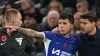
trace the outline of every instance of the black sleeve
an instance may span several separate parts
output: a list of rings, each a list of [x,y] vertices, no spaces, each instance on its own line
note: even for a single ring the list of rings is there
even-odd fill
[[[35,52],[36,48],[34,44],[33,45],[33,40],[32,39],[28,37],[27,40],[27,45],[25,50],[28,55],[31,56],[35,55]]]

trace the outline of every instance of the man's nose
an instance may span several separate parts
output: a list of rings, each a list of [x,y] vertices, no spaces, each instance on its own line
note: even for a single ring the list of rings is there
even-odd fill
[[[51,22],[54,22],[54,19],[51,19]]]
[[[64,27],[63,23],[61,26],[60,24],[60,28],[63,28]]]
[[[79,27],[84,28],[84,25],[82,24],[79,25],[81,26]]]

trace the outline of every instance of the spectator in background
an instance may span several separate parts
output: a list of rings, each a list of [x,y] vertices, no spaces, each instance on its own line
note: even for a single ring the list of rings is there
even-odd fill
[[[28,13],[26,12],[35,13],[35,9],[33,8],[33,4],[31,0],[23,0],[21,6],[22,11],[23,9],[23,13]]]
[[[35,13],[35,9],[33,7],[32,2],[31,2],[28,0],[23,0],[21,4],[21,10],[20,10],[22,14],[23,17],[24,15],[24,14],[29,12],[32,13]],[[32,12],[30,12],[31,9],[32,10],[34,11]]]
[[[37,22],[37,18],[35,17],[38,15],[31,13],[25,13],[24,16],[23,20],[22,18],[23,24],[24,26],[22,27],[27,28],[33,29],[37,31],[42,31],[42,30]]]
[[[23,17],[25,13],[32,13],[38,15],[40,17],[37,17],[37,23],[41,23],[43,16],[39,13],[37,9],[33,7],[33,4],[31,0],[24,0],[22,3],[21,8],[21,12]]]
[[[8,2],[5,6],[3,11],[3,15],[4,15],[6,10],[12,8],[14,8],[14,3],[12,2]]]
[[[60,3],[59,1],[53,0],[55,1],[51,1],[48,7],[48,11],[55,10],[59,12],[59,13],[63,12],[63,7]]]
[[[72,34],[77,34],[81,32],[80,27],[80,16],[84,13],[80,12],[76,12],[74,15],[74,30],[73,28],[74,33]]]
[[[51,1],[48,7],[48,14],[49,12],[49,11],[54,10],[55,10],[60,14],[62,11],[63,13],[63,7],[60,3],[59,1],[53,0],[55,1]],[[42,22],[46,22],[47,21],[47,17],[45,16],[42,21]]]
[[[25,13],[24,16],[23,20],[22,18],[23,23],[23,27],[26,28],[32,29],[38,31],[43,31],[43,30],[37,22],[36,14],[30,13]],[[36,56],[40,56],[38,55],[44,56],[43,51],[44,53],[44,47],[43,42],[40,41],[34,38],[33,39],[33,43],[35,44],[36,48]]]
[[[47,18],[47,21],[45,23],[41,23],[41,25],[45,32],[46,31],[50,31],[57,26],[57,25],[59,18],[59,13],[57,11],[53,10],[49,11],[49,12],[46,18]]]
[[[76,6],[77,12],[87,12],[88,10],[88,5],[87,1],[81,1],[77,3]]]

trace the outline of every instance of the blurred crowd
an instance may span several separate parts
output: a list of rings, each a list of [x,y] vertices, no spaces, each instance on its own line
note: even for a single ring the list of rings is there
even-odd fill
[[[99,27],[100,29],[100,8],[99,3],[100,5],[100,0],[0,0],[0,23],[1,27],[4,22],[3,19],[4,17],[2,16],[4,16],[7,9],[14,8],[18,9],[21,13],[22,17],[22,23],[23,21],[22,27],[27,28],[33,29],[37,31],[52,31],[52,28],[53,30],[56,26],[57,28],[57,25],[59,18],[60,13],[64,12],[68,13],[72,13],[74,17],[74,27],[71,33],[73,34],[77,34],[80,33],[80,15],[81,15],[85,12],[90,11],[94,11],[97,15],[98,18],[97,23],[97,27]],[[35,55],[38,56],[44,56],[43,54],[44,50],[44,46],[42,41],[37,41],[39,40],[32,38],[34,39],[33,43],[35,44],[36,48]]]

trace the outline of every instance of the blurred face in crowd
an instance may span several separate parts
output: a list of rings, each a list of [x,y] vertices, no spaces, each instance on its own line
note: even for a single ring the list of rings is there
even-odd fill
[[[92,33],[92,31],[95,26],[95,22],[91,22],[87,19],[80,19],[80,24],[81,30],[84,34],[85,33],[89,34],[91,31]]]
[[[59,6],[58,2],[52,2],[50,5],[50,10],[55,10],[59,12]]]
[[[80,12],[84,12],[88,11],[88,6],[80,3],[76,5],[77,11]]]
[[[6,9],[9,9],[13,7],[11,6],[13,5],[9,4],[7,6],[6,4]]]
[[[31,6],[30,2],[29,4],[30,1],[23,1],[22,4],[22,9],[25,10],[30,8]]]
[[[59,18],[56,14],[51,14],[47,16],[47,22],[50,27],[54,27],[57,26]]]
[[[27,16],[24,18],[24,26],[26,27],[30,27],[34,24],[36,24],[36,20],[34,18]]]
[[[76,12],[74,15],[74,25],[76,29],[80,29],[80,15],[82,15],[82,13],[80,12]]]
[[[72,28],[73,28],[73,24],[70,23],[68,19],[60,19],[58,23],[59,29],[59,30],[62,35],[69,34]]]

